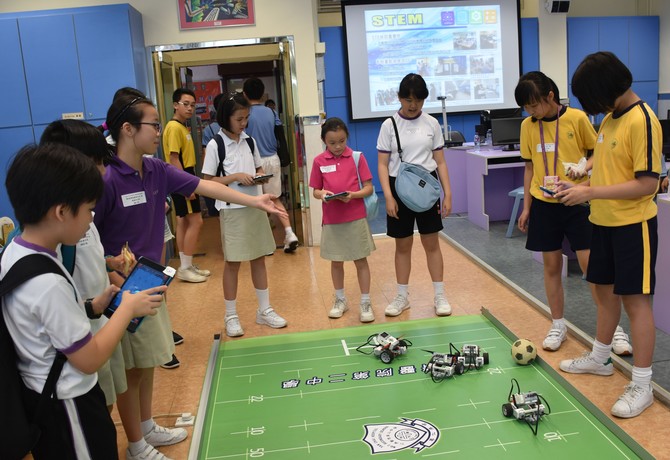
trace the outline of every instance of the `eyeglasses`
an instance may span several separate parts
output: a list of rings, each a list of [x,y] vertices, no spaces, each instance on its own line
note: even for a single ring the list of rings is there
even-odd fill
[[[154,127],[154,128],[157,132],[161,132],[162,127],[161,123],[155,122],[139,122],[136,124],[143,125],[150,125]]]
[[[196,104],[195,102],[193,103],[179,101],[179,102],[176,103],[183,105],[186,109],[187,108],[191,107],[195,109],[196,108]]]

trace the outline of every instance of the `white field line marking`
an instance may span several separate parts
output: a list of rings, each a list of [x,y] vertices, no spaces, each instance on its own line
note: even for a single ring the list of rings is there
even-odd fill
[[[346,343],[345,339],[342,339],[341,342],[342,346],[344,350],[344,352],[346,356],[350,356],[349,350]]]

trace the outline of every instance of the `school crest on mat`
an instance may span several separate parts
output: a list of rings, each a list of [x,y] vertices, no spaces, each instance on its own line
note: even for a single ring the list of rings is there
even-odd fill
[[[408,449],[414,449],[416,453],[427,447],[430,448],[437,442],[440,436],[439,429],[430,423],[426,421],[418,419],[411,419],[401,418],[401,422],[397,423],[365,424],[366,433],[363,439],[371,448],[373,454],[393,452]]]

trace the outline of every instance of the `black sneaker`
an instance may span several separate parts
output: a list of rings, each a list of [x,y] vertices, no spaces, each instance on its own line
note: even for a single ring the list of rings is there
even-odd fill
[[[176,368],[180,366],[180,362],[174,354],[173,353],[172,358],[169,362],[168,362],[159,366],[165,369],[172,369]]]
[[[175,345],[179,345],[183,343],[184,342],[184,338],[179,334],[174,331],[172,331],[173,339]]]

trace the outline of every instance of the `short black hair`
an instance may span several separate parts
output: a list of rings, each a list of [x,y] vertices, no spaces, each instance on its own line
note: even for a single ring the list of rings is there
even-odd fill
[[[15,156],[7,172],[5,184],[8,195],[20,227],[40,223],[53,206],[64,205],[76,215],[80,206],[85,203],[98,201],[103,194],[103,180],[94,162],[76,149],[62,143],[46,143],[38,146],[34,145],[25,146]]]
[[[426,83],[422,76],[414,73],[410,73],[403,78],[399,86],[398,97],[401,98],[407,98],[413,96],[418,99],[424,100],[428,97],[429,93]]]
[[[191,96],[195,99],[196,97],[194,91],[188,88],[181,87],[183,88],[178,88],[173,92],[172,99],[173,103],[176,103],[180,101],[182,96],[186,94]]]
[[[146,97],[144,93],[137,89],[132,87],[122,87],[116,91],[113,97],[113,100],[116,99],[121,96],[128,95],[135,97]]]
[[[515,99],[517,104],[521,107],[527,105],[539,103],[547,97],[550,92],[554,93],[554,101],[560,105],[559,91],[557,86],[553,80],[543,73],[539,71],[532,71],[521,76],[515,90]]]
[[[326,133],[330,132],[334,132],[339,130],[343,130],[348,138],[349,136],[349,132],[347,127],[344,121],[339,118],[335,117],[329,117],[323,124],[321,130],[321,138],[324,142]]]
[[[254,77],[246,79],[243,85],[243,91],[249,99],[254,100],[260,100],[263,96],[265,90],[265,86],[261,79]]]
[[[614,109],[615,101],[632,86],[632,75],[629,69],[611,52],[602,51],[587,55],[577,68],[572,78],[572,92],[576,96],[585,112],[589,114],[607,113]]]
[[[249,108],[250,104],[243,94],[240,93],[236,93],[228,98],[222,100],[220,106],[217,110],[216,120],[220,127],[230,132],[230,118],[234,112],[240,109]]]
[[[40,139],[40,145],[48,143],[56,143],[69,145],[93,160],[97,164],[105,164],[111,157],[110,149],[103,134],[97,129],[88,123],[80,120],[70,119],[63,120],[56,120],[47,126]]]
[[[153,106],[152,102],[146,98],[141,96],[134,96],[129,94],[119,96],[115,99],[108,110],[106,120],[106,126],[113,139],[118,142],[120,130],[124,123],[128,122],[133,125],[140,126],[139,123],[142,121],[143,113],[141,106],[146,104]]]
[[[219,111],[219,107],[223,98],[224,98],[224,94],[221,93],[214,97],[213,101],[214,111],[217,112]]]
[[[264,104],[266,107],[271,105],[275,105],[276,107],[276,102],[272,99],[267,99]]]

